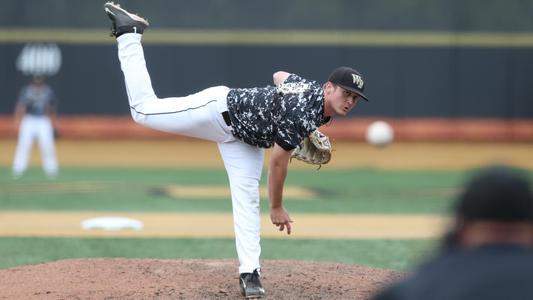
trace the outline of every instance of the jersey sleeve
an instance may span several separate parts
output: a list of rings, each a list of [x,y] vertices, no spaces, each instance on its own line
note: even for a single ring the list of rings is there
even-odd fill
[[[294,74],[290,74],[285,80],[283,83],[283,84],[290,83],[295,83],[299,82],[304,81],[304,79],[298,75]]]
[[[25,87],[23,88],[22,88],[19,94],[17,101],[18,104],[27,105],[28,103],[28,97],[27,95],[28,89],[29,88]]]
[[[59,102],[57,96],[55,92],[52,88],[49,88],[50,100],[49,104],[52,108],[56,108]]]

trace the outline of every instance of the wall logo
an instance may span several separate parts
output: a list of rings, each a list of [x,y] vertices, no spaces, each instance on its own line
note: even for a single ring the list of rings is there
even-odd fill
[[[25,75],[42,76],[51,76],[56,74],[60,69],[62,61],[62,56],[59,47],[54,43],[31,43],[25,45],[18,57],[16,63],[17,69]]]
[[[354,85],[355,83],[359,89],[362,89],[364,85],[364,84],[363,80],[361,76],[357,74],[352,74],[353,81]]]

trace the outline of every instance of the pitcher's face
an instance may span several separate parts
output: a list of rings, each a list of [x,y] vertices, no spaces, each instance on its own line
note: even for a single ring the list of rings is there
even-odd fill
[[[326,82],[324,89],[325,109],[325,115],[328,116],[339,115],[346,116],[356,105],[361,97],[356,93],[343,88],[330,82]]]

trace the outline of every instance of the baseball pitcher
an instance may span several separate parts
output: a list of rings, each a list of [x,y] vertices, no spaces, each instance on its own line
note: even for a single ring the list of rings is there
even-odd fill
[[[332,149],[326,136],[316,130],[334,115],[347,115],[355,106],[360,98],[366,99],[362,74],[351,68],[341,67],[335,70],[323,86],[294,74],[280,71],[273,74],[273,86],[250,88],[231,88],[224,86],[211,87],[197,93],[182,97],[159,99],[154,92],[146,66],[141,41],[143,32],[150,25],[146,20],[125,10],[116,4],[109,2],[103,7],[112,22],[111,33],[116,38],[118,45],[118,55],[124,76],[132,118],[138,123],[151,128],[163,131],[212,141],[217,143],[230,183],[237,253],[239,260],[240,286],[242,294],[248,298],[259,298],[265,293],[260,280],[260,226],[259,183],[262,170],[265,148],[272,148],[268,171],[268,185],[271,221],[281,231],[292,232],[292,220],[283,205],[283,188],[290,158],[295,157],[314,164],[328,163]]]

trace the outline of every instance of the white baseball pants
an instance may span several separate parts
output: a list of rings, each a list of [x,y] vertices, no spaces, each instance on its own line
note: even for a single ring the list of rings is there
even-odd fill
[[[147,69],[141,42],[142,34],[127,33],[117,38],[118,44],[118,54],[124,76],[132,117],[138,123],[150,128],[216,142],[229,178],[232,200],[234,228],[235,232],[237,253],[240,261],[239,273],[248,273],[260,267],[259,260],[261,250],[260,245],[260,222],[259,183],[263,166],[264,150],[247,144],[235,138],[231,132],[231,127],[226,124],[221,113],[227,110],[227,95],[230,88],[223,86],[213,87],[185,97],[176,97],[160,99],[155,95]]]
[[[55,149],[52,125],[49,116],[36,116],[27,114],[22,118],[18,135],[18,141],[12,168],[13,176],[18,177],[22,175],[27,169],[30,156],[34,140],[36,139],[40,148],[43,169],[48,177],[56,177],[58,170],[58,166]]]

